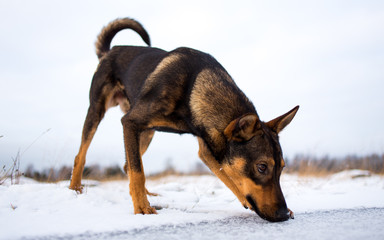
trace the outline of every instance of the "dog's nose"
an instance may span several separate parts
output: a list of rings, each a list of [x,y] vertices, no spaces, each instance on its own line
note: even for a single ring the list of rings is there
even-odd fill
[[[285,221],[289,219],[290,215],[289,210],[288,211],[287,207],[282,207],[278,209],[275,214],[275,220],[278,221]]]

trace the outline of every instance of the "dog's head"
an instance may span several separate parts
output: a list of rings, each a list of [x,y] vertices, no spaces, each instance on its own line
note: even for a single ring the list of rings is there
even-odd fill
[[[240,192],[247,201],[245,206],[255,211],[258,215],[267,220],[275,222],[288,220],[289,216],[289,212],[280,185],[280,175],[285,165],[278,137],[278,133],[284,129],[291,121],[297,112],[299,107],[298,106],[287,113],[268,122],[261,122],[256,114],[249,114],[236,119],[229,124],[225,130],[224,133],[228,141],[228,148],[225,162],[222,169],[232,180],[237,186]]]

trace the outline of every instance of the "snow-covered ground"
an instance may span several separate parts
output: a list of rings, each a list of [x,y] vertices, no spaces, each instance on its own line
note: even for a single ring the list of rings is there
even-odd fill
[[[295,219],[280,223],[270,223],[263,220],[254,213],[243,208],[232,193],[215,176],[171,176],[155,180],[147,180],[147,189],[161,195],[156,197],[149,197],[150,204],[161,208],[158,215],[134,215],[127,181],[98,182],[88,181],[84,194],[79,195],[68,189],[69,182],[62,182],[55,184],[40,183],[23,178],[19,185],[3,184],[0,188],[0,239],[150,239],[211,239],[215,237],[223,239],[251,239],[255,238],[280,239],[384,239],[384,180],[382,176],[370,175],[365,172],[356,170],[342,172],[325,178],[301,177],[294,175],[283,174],[281,181],[283,191],[289,208],[295,212]]]

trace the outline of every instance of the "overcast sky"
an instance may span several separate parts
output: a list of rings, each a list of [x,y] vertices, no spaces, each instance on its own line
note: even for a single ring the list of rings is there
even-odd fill
[[[36,1],[0,0],[0,137],[0,166],[9,164],[20,151],[22,168],[32,164],[37,168],[71,165],[79,147],[82,127],[88,106],[89,86],[98,62],[94,48],[94,42],[102,27],[117,17],[132,17],[141,22],[150,34],[152,45],[167,50],[172,50],[181,46],[191,47],[211,54],[223,65],[254,104],[262,120],[267,121],[284,113],[297,105],[301,107],[295,119],[281,134],[281,144],[286,157],[292,157],[298,154],[340,156],[351,154],[384,153],[384,1],[307,1],[94,1]],[[188,170],[198,162],[197,142],[193,137],[161,133],[156,135],[144,159],[145,169],[149,172],[161,170],[166,162],[174,163],[180,170]],[[87,164],[124,165],[124,156],[120,110],[116,108],[109,111],[99,128],[88,153]],[[128,30],[118,34],[112,44],[144,45],[138,35]]]

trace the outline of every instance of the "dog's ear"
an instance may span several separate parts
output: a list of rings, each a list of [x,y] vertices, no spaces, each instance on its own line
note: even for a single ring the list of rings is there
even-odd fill
[[[242,141],[246,141],[253,137],[256,134],[257,130],[261,128],[260,120],[256,114],[250,114],[243,116],[234,120],[226,127],[224,131],[224,135],[226,136],[227,140],[232,140],[240,142]]]
[[[277,133],[281,132],[292,120],[297,112],[299,108],[299,106],[296,106],[296,107],[281,116],[278,117],[266,123],[267,126],[271,129]]]

